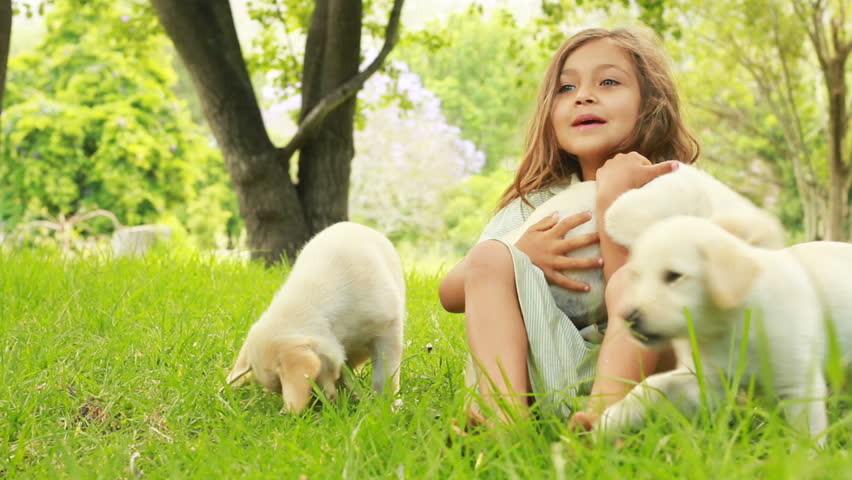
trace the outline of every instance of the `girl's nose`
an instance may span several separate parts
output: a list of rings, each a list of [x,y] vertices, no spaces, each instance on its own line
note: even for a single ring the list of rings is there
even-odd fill
[[[584,92],[580,92],[575,98],[575,105],[590,104],[596,102],[593,96]]]

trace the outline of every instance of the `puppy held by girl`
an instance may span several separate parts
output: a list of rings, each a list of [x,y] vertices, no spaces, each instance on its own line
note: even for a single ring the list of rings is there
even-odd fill
[[[754,246],[776,249],[784,247],[785,235],[782,225],[774,216],[756,206],[748,199],[707,173],[691,165],[680,164],[674,172],[656,178],[639,188],[627,191],[616,199],[607,211],[604,221],[606,232],[616,243],[629,248],[642,232],[657,221],[674,216],[686,215],[711,219],[723,228]],[[590,220],[571,229],[562,237],[566,239],[579,235],[592,235],[598,230],[595,214],[596,181],[574,182],[535,209],[522,225],[503,237],[504,242],[515,244],[527,230],[546,217],[553,216],[557,222],[584,211],[589,212]],[[585,326],[605,318],[603,299],[604,278],[601,269],[586,269],[563,273],[590,286],[588,292],[571,290],[555,283],[548,285],[558,307],[576,324]],[[570,251],[572,256],[591,258],[600,256],[599,244],[592,243]],[[731,213],[741,218],[748,218],[750,222],[725,222]]]
[[[305,245],[284,284],[274,296],[268,308],[250,329],[227,380],[227,384],[237,384],[249,371],[264,388],[283,396],[283,411],[295,413],[302,411],[311,399],[313,382],[330,401],[336,397],[336,385],[341,376],[341,368],[345,365],[355,368],[370,359],[372,363],[372,387],[378,394],[386,389],[396,394],[399,388],[405,309],[405,284],[400,259],[392,243],[382,234],[365,226],[350,222],[340,222],[320,232]]]

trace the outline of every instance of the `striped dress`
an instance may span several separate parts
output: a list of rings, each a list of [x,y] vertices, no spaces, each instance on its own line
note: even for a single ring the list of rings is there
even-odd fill
[[[549,289],[543,271],[533,264],[527,255],[514,246],[504,242],[500,238],[523,224],[533,209],[518,198],[503,208],[489,221],[478,241],[494,239],[506,244],[513,258],[516,288],[528,339],[529,350],[527,364],[531,387],[537,405],[545,412],[567,419],[577,404],[578,395],[588,394],[594,374],[600,335],[587,334],[587,328],[582,334],[572,322],[557,306]],[[526,197],[535,206],[541,205],[568,185],[534,192]]]

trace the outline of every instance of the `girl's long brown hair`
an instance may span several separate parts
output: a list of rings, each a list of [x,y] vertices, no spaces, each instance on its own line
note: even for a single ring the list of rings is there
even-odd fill
[[[539,91],[537,105],[527,133],[525,153],[513,182],[502,195],[497,208],[502,208],[519,196],[527,204],[526,195],[534,191],[563,183],[573,174],[582,175],[577,157],[559,148],[552,122],[552,111],[559,84],[559,76],[566,58],[585,43],[601,39],[610,39],[623,48],[633,59],[640,86],[641,105],[637,122],[633,132],[624,142],[612,151],[612,155],[634,151],[638,152],[654,163],[675,159],[685,163],[692,163],[697,159],[700,149],[698,142],[682,121],[679,99],[664,50],[659,39],[652,31],[633,27],[613,30],[596,28],[584,30],[566,40],[551,60]]]

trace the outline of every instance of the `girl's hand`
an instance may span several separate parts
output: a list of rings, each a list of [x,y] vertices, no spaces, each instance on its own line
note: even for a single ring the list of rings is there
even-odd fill
[[[630,152],[625,154],[618,154],[611,159],[605,162],[603,166],[596,171],[596,178],[598,193],[598,205],[608,206],[620,195],[629,190],[643,186],[651,180],[661,175],[674,171],[680,163],[676,161],[668,161],[653,165],[647,158],[636,152]]]
[[[596,232],[563,238],[567,232],[581,224],[590,220],[593,216],[588,212],[582,212],[557,221],[556,217],[552,215],[546,217],[531,227],[520,237],[515,246],[529,256],[530,260],[543,271],[548,283],[558,285],[570,290],[583,292],[589,290],[589,284],[573,280],[561,273],[566,270],[601,268],[603,261],[601,257],[585,258],[564,256],[568,252],[598,242],[600,238]]]

